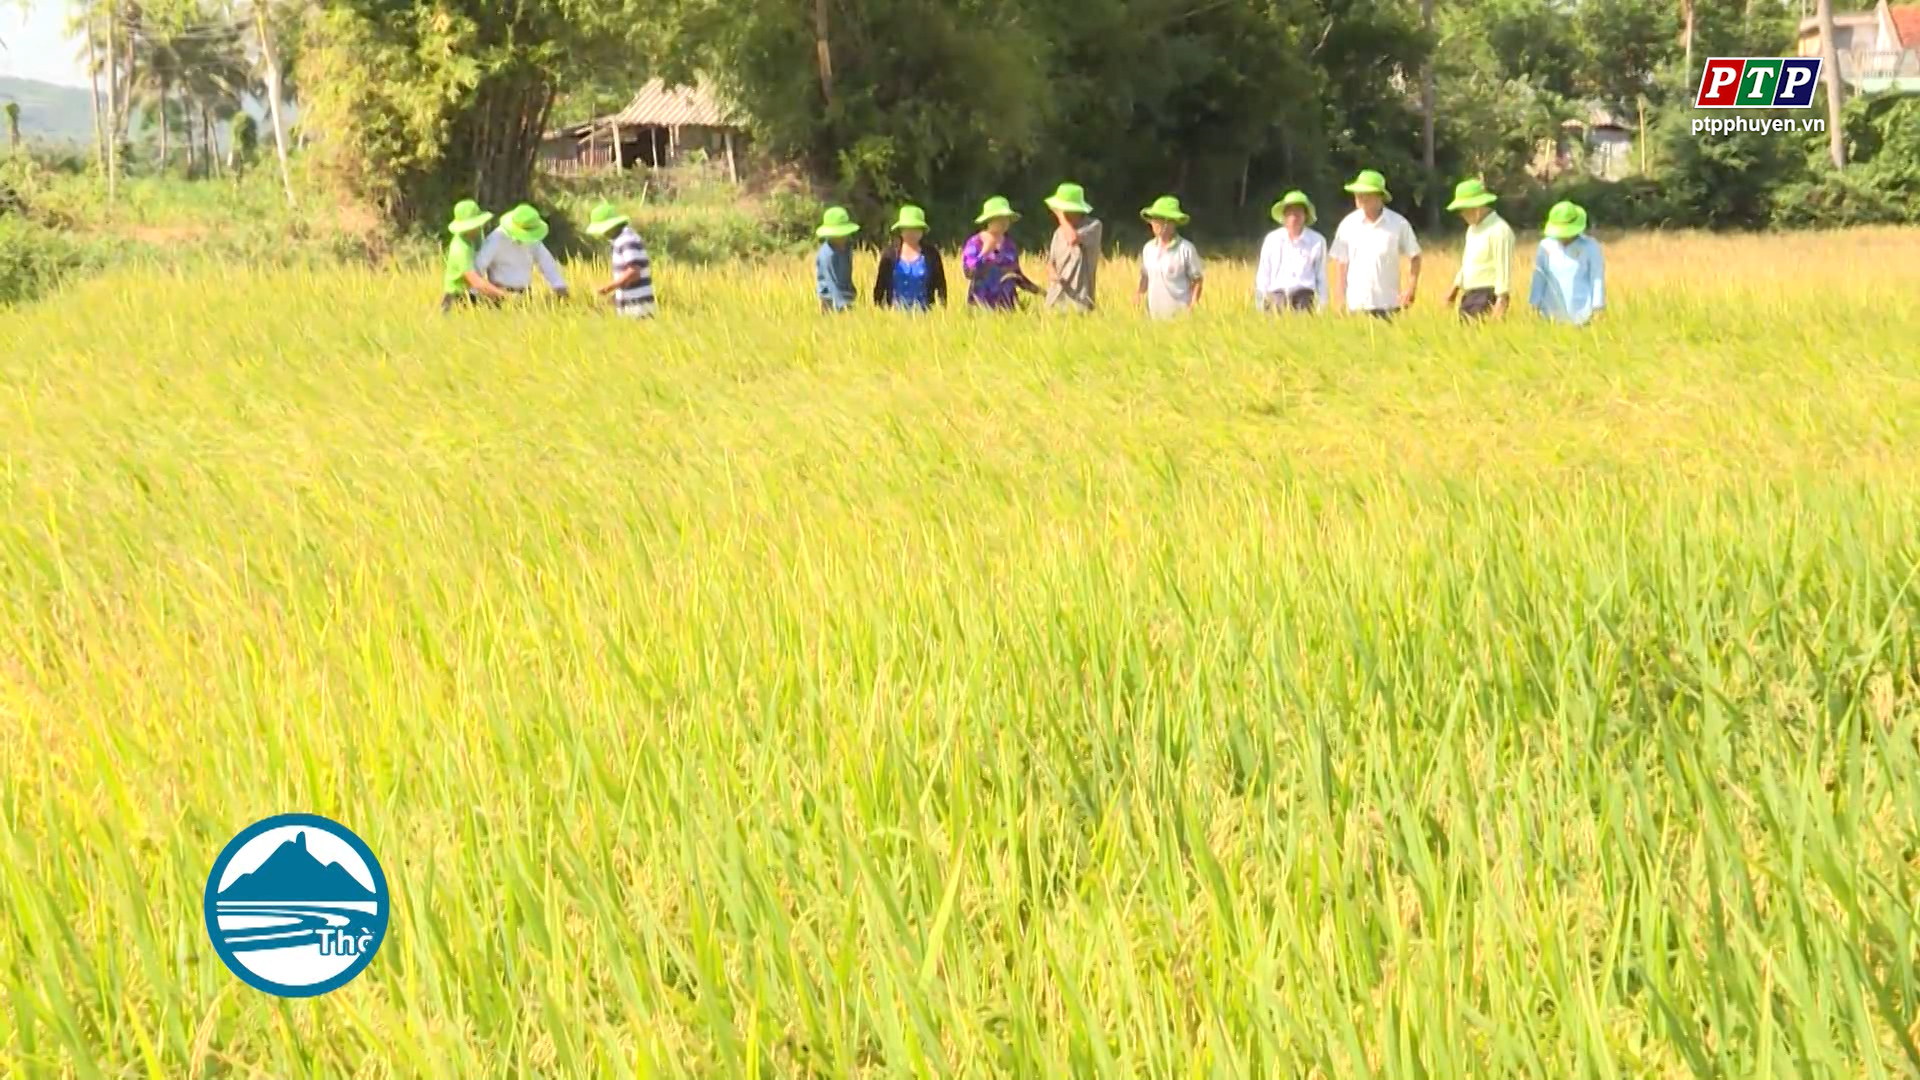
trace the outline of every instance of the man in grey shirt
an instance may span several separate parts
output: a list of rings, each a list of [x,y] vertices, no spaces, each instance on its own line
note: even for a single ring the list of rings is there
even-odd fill
[[[1050,279],[1045,301],[1048,309],[1090,312],[1095,308],[1095,289],[1103,235],[1103,223],[1091,217],[1092,208],[1086,201],[1083,188],[1078,184],[1064,183],[1044,202],[1054,214],[1057,225],[1049,246],[1047,262]]]

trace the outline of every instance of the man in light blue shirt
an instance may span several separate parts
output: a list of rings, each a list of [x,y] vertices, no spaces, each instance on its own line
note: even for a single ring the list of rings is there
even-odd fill
[[[850,237],[860,229],[845,209],[837,206],[826,209],[822,224],[816,231],[816,237],[822,241],[815,258],[816,292],[823,312],[836,312],[850,310],[856,299],[856,290],[853,282]]]
[[[1600,243],[1585,234],[1588,217],[1584,209],[1570,202],[1560,202],[1551,209],[1544,229],[1545,237],[1537,247],[1529,303],[1541,315],[1551,320],[1583,325],[1591,321],[1605,306],[1604,267]]]

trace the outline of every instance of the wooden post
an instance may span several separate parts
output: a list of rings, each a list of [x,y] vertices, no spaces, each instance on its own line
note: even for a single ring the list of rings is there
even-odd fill
[[[611,125],[613,145],[612,159],[616,172],[623,172],[625,167],[621,131],[619,123],[615,121]]]
[[[725,129],[723,135],[729,179],[731,183],[738,184],[739,180],[734,147],[734,142],[731,129]]]

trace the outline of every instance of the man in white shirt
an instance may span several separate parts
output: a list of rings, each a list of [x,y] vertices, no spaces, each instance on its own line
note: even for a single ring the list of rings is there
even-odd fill
[[[531,286],[533,274],[536,268],[557,295],[567,295],[567,286],[556,262],[544,243],[549,227],[532,206],[523,203],[502,217],[500,225],[486,240],[475,260],[475,271],[492,284],[509,293],[523,293]]]
[[[1365,169],[1344,189],[1355,195],[1356,209],[1340,223],[1329,250],[1333,296],[1347,311],[1387,318],[1414,302],[1421,270],[1421,250],[1410,225],[1404,217],[1385,207],[1391,197],[1381,172]],[[1404,292],[1400,284],[1400,263],[1403,258],[1409,261],[1409,276]]]
[[[1284,226],[1269,233],[1262,246],[1255,282],[1256,304],[1263,309],[1275,311],[1311,311],[1324,308],[1327,296],[1326,262],[1327,246],[1325,239],[1310,227],[1316,222],[1315,210],[1310,200],[1302,191],[1288,191],[1272,209],[1272,217]]]

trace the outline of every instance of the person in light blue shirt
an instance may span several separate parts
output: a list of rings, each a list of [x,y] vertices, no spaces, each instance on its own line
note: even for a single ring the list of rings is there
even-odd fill
[[[831,207],[825,212],[821,226],[816,230],[816,236],[823,241],[815,260],[817,295],[823,312],[845,311],[852,307],[856,299],[849,240],[860,228],[843,207]]]
[[[1574,203],[1563,201],[1552,207],[1543,231],[1545,235],[1536,251],[1530,296],[1531,308],[1547,319],[1581,325],[1589,323],[1605,307],[1604,268],[1601,245],[1586,233],[1587,213]]]

